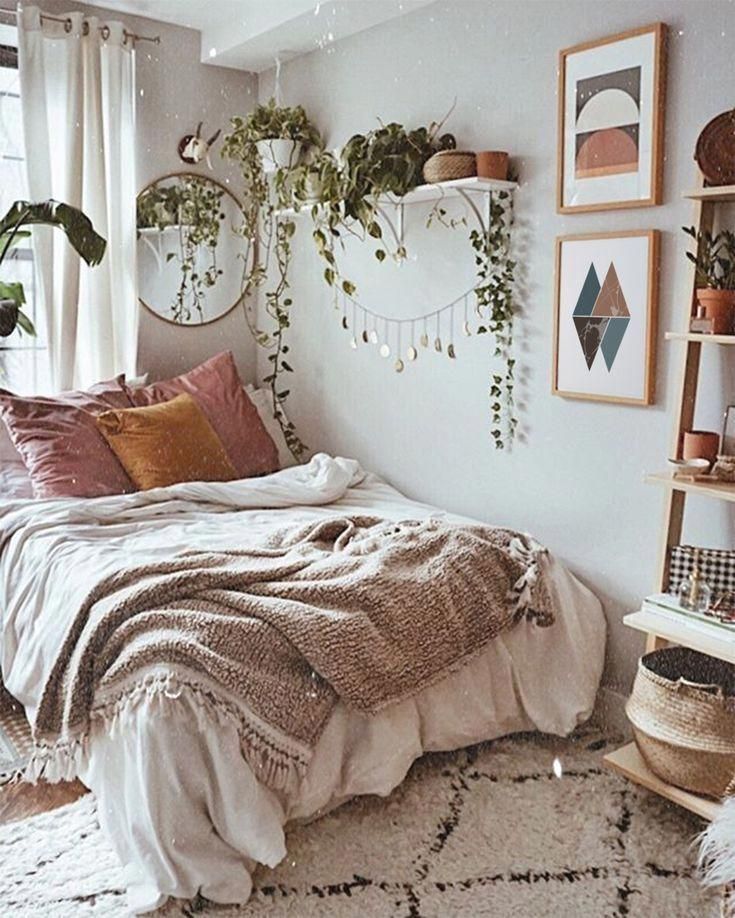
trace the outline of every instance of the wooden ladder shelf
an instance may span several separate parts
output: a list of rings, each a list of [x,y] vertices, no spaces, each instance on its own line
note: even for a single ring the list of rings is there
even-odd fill
[[[696,334],[688,332],[689,318],[695,313],[696,293],[696,274],[693,264],[690,271],[691,281],[686,324],[684,333],[666,333],[666,340],[682,342],[684,348],[680,389],[671,455],[680,456],[684,431],[693,429],[702,345],[735,345],[735,336]],[[735,501],[735,486],[717,482],[674,480],[670,475],[653,474],[646,477],[646,481],[666,487],[663,535],[659,560],[658,592],[665,592],[668,586],[671,549],[681,543],[686,497],[692,493],[717,499]],[[707,819],[713,819],[720,807],[716,801],[684,791],[659,779],[649,770],[633,742],[605,756],[605,764],[620,774]],[[694,648],[719,658],[732,660],[734,645],[717,638],[718,627],[712,626],[711,637],[682,623],[668,622],[659,626],[653,616],[646,617],[645,612],[636,612],[623,619],[628,626],[647,632],[646,653],[671,643]],[[694,201],[694,226],[699,231],[713,230],[717,204],[735,201],[735,186],[705,187],[701,177],[699,187],[683,196]]]

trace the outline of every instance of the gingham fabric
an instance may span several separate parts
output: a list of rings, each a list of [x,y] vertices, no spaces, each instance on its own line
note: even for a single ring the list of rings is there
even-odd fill
[[[691,574],[694,566],[695,552],[698,552],[698,566],[700,575],[711,588],[714,601],[727,591],[735,591],[735,551],[704,548],[698,548],[694,546],[681,545],[672,547],[668,587],[668,593],[676,594],[682,580]]]

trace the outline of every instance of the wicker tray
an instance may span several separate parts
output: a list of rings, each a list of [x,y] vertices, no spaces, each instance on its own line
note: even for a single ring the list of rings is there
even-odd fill
[[[707,124],[700,134],[696,145],[694,157],[709,185],[722,185],[735,184],[735,109],[718,115]]]
[[[636,743],[649,768],[664,781],[693,792],[717,798],[725,794],[735,775],[735,666],[685,648],[675,647],[656,651],[641,658],[631,696],[626,706],[626,712],[633,727]]]

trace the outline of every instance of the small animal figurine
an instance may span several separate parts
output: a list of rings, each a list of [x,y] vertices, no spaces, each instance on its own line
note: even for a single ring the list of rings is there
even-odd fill
[[[208,140],[204,140],[201,136],[203,123],[199,122],[196,133],[185,135],[180,141],[178,147],[179,156],[183,162],[190,164],[197,164],[205,160],[211,170],[210,149],[221,133],[221,129],[218,129]]]

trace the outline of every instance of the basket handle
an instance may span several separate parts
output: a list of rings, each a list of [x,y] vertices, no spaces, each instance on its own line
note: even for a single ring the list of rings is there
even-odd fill
[[[688,680],[683,677],[679,677],[676,684],[677,691],[680,688],[690,688],[716,695],[720,699],[724,699],[725,694],[721,685],[717,684],[704,684],[695,682]]]

